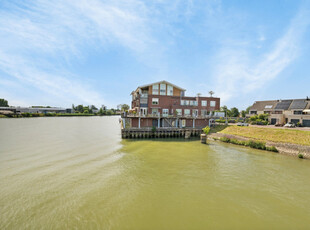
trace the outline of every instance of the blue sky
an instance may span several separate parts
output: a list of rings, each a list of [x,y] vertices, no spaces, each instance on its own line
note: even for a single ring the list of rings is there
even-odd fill
[[[0,0],[0,97],[8,100],[10,105],[44,105],[70,107],[72,103],[77,104],[94,104],[98,106],[102,104],[113,107],[121,103],[130,103],[130,92],[140,85],[162,80],[166,80],[187,89],[186,95],[207,94],[212,89],[216,96],[221,97],[221,105],[243,109],[257,100],[296,98],[304,98],[310,95],[310,6],[309,1],[288,0],[244,1],[228,0],[224,1],[214,0],[168,0],[113,0],[109,1],[91,0],[62,0],[48,1],[42,0],[28,1]]]

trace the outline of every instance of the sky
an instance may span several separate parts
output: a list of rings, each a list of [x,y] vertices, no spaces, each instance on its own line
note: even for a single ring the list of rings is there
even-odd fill
[[[244,109],[258,100],[305,98],[310,95],[310,1],[288,0],[262,0],[258,1],[238,0],[182,0],[53,0],[49,1],[43,0],[0,0],[0,97],[8,100],[10,105],[17,106],[45,105],[67,107],[78,104],[114,107],[122,103],[130,104],[131,100],[130,92],[141,85],[166,80],[187,90],[185,95],[194,96],[200,93],[207,96],[210,90],[215,92],[214,97],[221,97],[221,105]]]

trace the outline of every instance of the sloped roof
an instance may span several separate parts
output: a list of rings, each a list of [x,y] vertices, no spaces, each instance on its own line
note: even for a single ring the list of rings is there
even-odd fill
[[[155,84],[159,84],[163,83],[168,84],[183,91],[186,91],[186,89],[184,89],[169,82],[164,80],[157,82],[148,84],[146,85],[139,86],[138,88],[142,88],[150,86]]]
[[[276,100],[273,100],[269,101],[256,101],[252,106],[250,109],[250,110],[255,111],[259,111],[270,110],[274,109],[277,104],[277,101]]]
[[[295,101],[294,99],[290,107],[290,110],[294,110],[298,109],[302,110],[306,108],[307,104],[308,104],[306,100],[302,99],[296,99]]]
[[[288,110],[293,100],[282,100],[278,102],[275,108],[275,110]]]

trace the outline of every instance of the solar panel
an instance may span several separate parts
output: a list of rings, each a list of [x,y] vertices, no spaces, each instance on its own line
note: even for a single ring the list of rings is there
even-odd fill
[[[293,100],[292,104],[290,108],[291,110],[300,109],[305,109],[307,105],[307,102],[304,100]]]
[[[288,109],[290,106],[292,102],[292,100],[284,100],[282,101],[277,103],[277,104],[275,108],[277,110],[288,110]]]

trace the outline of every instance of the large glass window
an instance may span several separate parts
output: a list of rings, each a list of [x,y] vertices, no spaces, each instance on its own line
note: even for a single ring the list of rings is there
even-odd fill
[[[207,110],[201,110],[201,115],[203,116],[207,116]]]
[[[177,115],[182,115],[182,109],[176,109]]]
[[[152,105],[158,105],[159,103],[159,98],[152,98]]]
[[[198,109],[193,109],[192,111],[192,115],[195,117],[199,116],[198,115]]]
[[[166,84],[160,84],[160,95],[166,95]]]
[[[207,101],[206,100],[202,100],[201,102],[201,106],[207,106]]]
[[[210,101],[210,105],[211,107],[215,107],[216,105],[216,101]]]
[[[168,116],[169,114],[169,109],[163,109],[162,112],[163,117],[164,116]]]
[[[169,96],[173,96],[173,86],[169,85],[167,87],[167,95]]]
[[[158,95],[158,91],[159,93],[158,89],[159,91],[159,85],[158,84],[154,84],[152,87],[152,94],[154,95]]]
[[[181,105],[185,105],[185,100],[181,100]]]
[[[190,109],[184,109],[184,115],[190,115]]]

